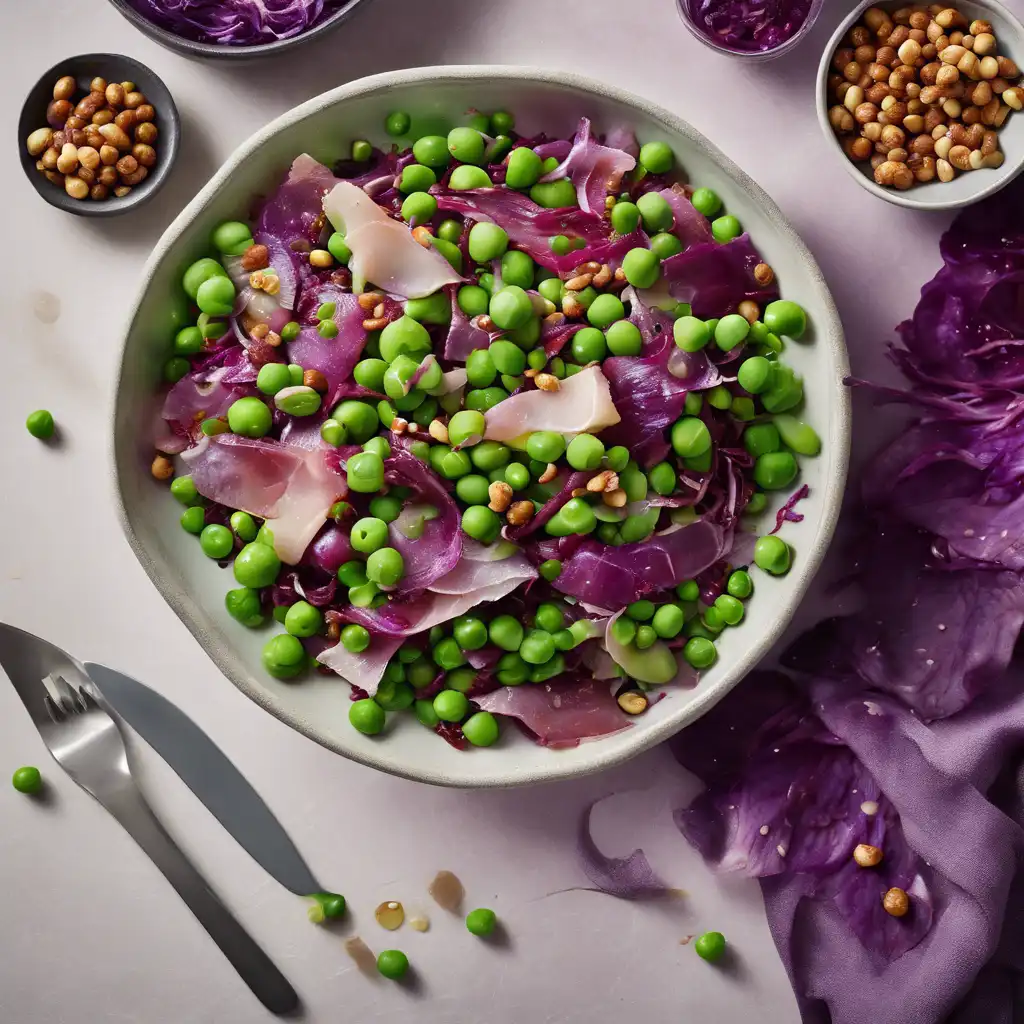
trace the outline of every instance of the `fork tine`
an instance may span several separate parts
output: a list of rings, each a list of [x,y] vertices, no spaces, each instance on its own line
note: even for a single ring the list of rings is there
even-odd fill
[[[53,673],[48,677],[51,684],[59,697],[61,705],[68,714],[78,714],[85,710],[84,705],[78,692],[67,681],[61,674]]]
[[[49,726],[53,720],[52,709],[46,702],[47,690],[39,682],[52,673],[64,672],[72,679],[81,677],[81,671],[73,660],[62,650],[31,634],[4,623],[0,622],[0,665],[9,677],[16,692],[37,726]]]
[[[43,698],[43,704],[49,717],[54,724],[60,724],[64,719],[65,715],[63,709],[46,693]]]

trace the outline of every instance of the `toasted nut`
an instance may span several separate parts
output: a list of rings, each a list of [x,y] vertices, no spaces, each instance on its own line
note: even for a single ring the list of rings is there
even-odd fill
[[[119,127],[116,123],[100,126],[99,131],[108,144],[115,146],[120,152],[128,151],[131,147],[131,140],[124,130]]]
[[[939,66],[936,72],[934,84],[938,89],[950,89],[960,81],[960,72],[956,66],[948,64],[944,64]],[[922,95],[922,99],[926,102],[929,101]]]
[[[751,300],[744,300],[738,306],[737,312],[752,324],[760,320],[761,310],[757,303]]]
[[[57,170],[62,173],[67,174],[72,174],[78,169],[78,159],[77,148],[71,143],[66,143],[63,147],[57,162]]]
[[[97,176],[97,182],[111,188],[117,185],[119,180],[116,168],[112,166],[102,165]]]
[[[883,128],[879,141],[885,153],[892,149],[905,147],[906,137],[904,130],[892,125],[888,125]]]
[[[126,93],[123,87],[118,83],[109,83],[105,90],[105,98],[107,103],[115,107],[123,107]]]
[[[922,115],[918,114],[913,114],[904,119],[904,128],[913,135],[920,135],[924,130],[924,119]]]
[[[843,147],[850,159],[856,162],[862,162],[869,159],[873,152],[873,147],[871,141],[863,136],[858,138],[849,138],[844,140]]]
[[[1002,103],[993,121],[993,126],[997,128],[1001,128],[1012,113],[1012,108],[1005,104]]]
[[[855,113],[852,113],[843,106],[838,105],[831,108],[829,112],[829,120],[833,130],[839,133],[849,133],[855,130]],[[867,105],[862,104],[856,109],[859,110]],[[873,116],[867,120],[874,120]],[[877,113],[877,108],[874,108],[874,112]]]
[[[869,68],[871,64],[875,62],[875,58],[877,54],[877,46],[868,44],[864,44],[855,48],[854,55],[855,61],[864,68]],[[869,76],[871,71],[868,71]]]
[[[571,292],[580,291],[589,286],[593,280],[593,274],[585,273],[574,277],[565,282],[565,290]]]
[[[883,23],[888,20],[888,16],[880,9],[876,7],[871,7],[864,12],[863,19],[869,30],[876,32]]]
[[[877,83],[869,87],[865,92],[865,96],[866,102],[879,107],[882,101],[890,95],[891,91],[887,83]],[[864,105],[862,105],[856,109],[861,110]],[[838,109],[845,110],[845,106]],[[858,112],[854,111],[855,118]]]
[[[77,86],[75,79],[71,76],[62,76],[55,84],[53,88],[53,99],[58,100],[69,100],[75,93]]]
[[[898,50],[898,55],[905,65],[914,65],[917,60],[921,57],[921,44],[909,38],[901,44]]]
[[[63,187],[65,183],[65,176],[56,171],[44,170],[44,176],[53,184]]]
[[[88,121],[105,103],[105,97],[101,94],[95,94],[91,93],[79,101],[74,109],[75,115],[84,121]]]
[[[934,151],[936,156],[943,161],[947,160],[954,145],[952,138],[948,136],[943,136],[934,142]]]
[[[134,90],[128,91],[126,89],[126,94],[124,102],[125,107],[134,110],[146,103],[146,99],[143,93]]]
[[[863,137],[873,143],[879,142],[884,126],[876,122],[863,126],[862,133]]]
[[[973,46],[974,53],[981,57],[994,53],[997,44],[995,36],[989,32],[972,33],[974,37]]]
[[[592,493],[601,493],[607,490],[616,488],[609,488],[608,486],[614,476],[617,485],[617,474],[610,470],[605,470],[598,473],[589,480],[586,485],[586,490]]]
[[[880,185],[897,188],[903,190],[909,189],[914,184],[914,176],[912,171],[903,163],[886,160],[875,169],[874,174],[875,181]]]
[[[1005,105],[997,95],[988,105],[981,109],[981,123],[990,126],[994,126],[1001,107]]]
[[[139,165],[137,160],[129,154],[122,157],[117,161],[116,166],[119,173],[123,176],[135,173],[138,169]]]
[[[625,691],[617,697],[617,702],[621,709],[628,714],[632,715],[636,715],[640,714],[646,710],[648,706],[648,701],[645,695],[638,691]]]
[[[480,329],[488,333],[492,333],[496,331],[496,326],[491,318],[485,314],[474,318],[473,324]]]
[[[533,502],[526,500],[522,500],[514,503],[509,507],[506,517],[508,523],[512,526],[522,526],[529,522],[535,513]]]
[[[90,170],[95,170],[100,164],[100,158],[97,150],[88,146],[78,148],[77,155],[80,165]]]
[[[765,263],[760,263],[755,266],[753,273],[754,278],[757,284],[762,287],[766,287],[772,284],[775,279],[775,275],[771,266]]]
[[[69,131],[76,129],[81,129],[85,127],[87,123],[86,120],[76,115],[72,115],[68,119],[65,125],[65,129]]]
[[[876,62],[890,69],[898,58],[894,47],[886,45],[880,48],[876,55]]]
[[[109,188],[104,184],[97,182],[90,187],[89,194],[89,198],[96,201],[101,201],[107,198],[109,194]]]
[[[909,156],[908,152],[905,149],[899,148],[890,151],[886,156],[888,161],[898,163],[906,163]]]
[[[96,183],[97,179],[96,172],[81,165],[76,173],[77,177],[90,186]]]
[[[496,481],[489,484],[488,491],[489,500],[488,507],[492,510],[499,513],[504,512],[508,509],[511,503],[513,494],[513,488],[507,483],[503,481]]]
[[[409,426],[409,422],[402,417],[396,416],[391,423],[391,430],[396,434],[404,434],[407,430]]]
[[[412,236],[419,244],[425,248],[430,248],[433,235],[433,230],[428,226],[424,225],[420,225],[412,229]]]
[[[134,138],[136,142],[151,145],[155,142],[158,136],[158,130],[152,122],[147,121],[136,125],[134,132]]]
[[[59,151],[51,146],[42,155],[41,162],[44,170],[48,170],[55,171],[57,166],[57,162],[59,155]]]
[[[126,132],[132,129],[136,123],[136,119],[134,110],[123,110],[115,115],[113,123]]]
[[[122,198],[126,196],[132,191],[131,186],[125,185],[119,185],[114,188],[114,195],[119,198]]]
[[[542,484],[549,482],[557,476],[558,472],[557,466],[553,463],[548,463],[546,468],[537,481]]]
[[[975,170],[982,169],[985,165],[985,157],[981,154],[980,150],[972,150],[969,155],[969,163],[970,169]]]
[[[73,108],[70,102],[66,100],[53,100],[48,104],[46,112],[46,120],[51,129],[55,130],[62,129],[65,125],[68,118],[72,114]]]
[[[579,265],[574,270],[572,276],[578,276],[584,274],[596,274],[601,268],[601,264],[595,261],[588,261]]]
[[[322,372],[316,369],[306,369],[303,374],[303,384],[322,394],[327,392],[329,386],[326,378]]]
[[[548,392],[554,392],[559,391],[561,386],[558,378],[549,373],[539,373],[534,380],[539,389]]]
[[[1017,64],[1013,60],[1000,55],[997,59],[999,76],[1008,80],[1014,80],[1020,77],[1021,72]]]
[[[1017,87],[1006,89],[1002,94],[1002,102],[1017,112],[1024,109],[1024,89]]]
[[[934,157],[930,156],[924,157],[915,157],[911,158],[910,165],[917,181],[921,183],[926,183],[935,179],[936,175],[936,161]],[[915,164],[914,161],[920,159],[920,164]]]
[[[974,151],[980,149],[984,142],[986,134],[996,134],[994,133],[987,133],[982,125],[976,124],[966,129],[964,135],[964,144]]]
[[[155,120],[156,116],[156,112],[153,106],[148,103],[142,103],[136,110],[136,118],[141,122],[151,122]]]
[[[594,273],[593,281],[593,285],[598,288],[603,288],[611,282],[612,278],[612,272],[610,267],[605,263],[595,275]]]
[[[446,444],[450,443],[448,429],[445,423],[435,417],[428,426],[428,434],[441,444]]]
[[[254,244],[245,251],[242,257],[240,265],[243,271],[250,272],[266,269],[269,265],[269,251],[266,245],[258,244]]]
[[[975,19],[970,23],[969,28],[970,33],[976,37],[983,34],[993,34],[993,28],[990,22],[984,19]]]
[[[935,15],[934,19],[936,23],[945,29],[955,26],[967,26],[967,21],[959,11],[952,7],[948,7]]]
[[[948,161],[957,169],[961,171],[967,171],[971,169],[970,154],[971,152],[967,146],[961,145],[959,146],[953,146],[947,157]]]
[[[88,197],[91,182],[87,182],[80,177],[68,174],[64,179],[65,191],[72,198],[79,200],[83,200]]]
[[[27,141],[27,149],[30,156],[38,157],[51,146],[54,135],[53,129],[47,127],[36,130],[29,135]]]
[[[971,92],[969,99],[974,106],[980,107],[984,107],[993,99],[995,95],[989,82],[983,81],[976,84]]]
[[[156,479],[162,481],[170,479],[174,474],[174,466],[170,459],[163,455],[157,455],[153,460],[151,464],[151,475]]]
[[[361,309],[368,312],[372,310],[380,303],[384,300],[384,294],[378,291],[364,292],[357,297],[357,303]]]
[[[612,491],[603,493],[602,498],[603,503],[608,506],[614,508],[623,508],[627,503],[627,497],[626,493],[621,487]]]
[[[584,308],[580,302],[571,294],[566,294],[562,300],[562,312],[568,317],[576,317],[582,315]]]
[[[316,269],[325,269],[331,267],[334,262],[334,257],[330,252],[324,249],[313,249],[309,255],[309,264]]]
[[[136,86],[134,82],[128,81],[123,81],[119,84],[121,84],[126,93],[134,92],[136,90]]]
[[[987,157],[998,151],[999,147],[999,138],[997,133],[993,131],[986,131],[983,134],[980,150],[983,156]]]
[[[574,488],[571,492],[571,498],[579,498],[584,497],[587,493],[586,488],[578,487],[580,488]]]
[[[962,58],[967,52],[963,46],[955,45],[950,45],[939,52],[939,59],[944,63],[952,65],[957,65]]]
[[[1005,162],[1005,154],[1001,151],[996,151],[984,157],[984,167],[992,169],[999,169]]]
[[[974,53],[967,51],[964,55],[957,63],[957,67],[962,73],[973,79],[980,78],[980,60]]]
[[[886,892],[883,898],[883,908],[889,915],[900,918],[906,915],[909,910],[909,898],[907,893],[901,888],[893,887]]]
[[[261,322],[254,325],[250,331],[250,337],[256,340],[266,339],[270,331],[269,324]]]

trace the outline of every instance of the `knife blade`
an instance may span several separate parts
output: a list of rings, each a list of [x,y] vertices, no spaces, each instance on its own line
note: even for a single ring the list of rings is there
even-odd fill
[[[323,891],[281,824],[249,782],[200,727],[165,697],[134,679],[106,666],[87,662],[83,668],[113,707],[163,759],[241,847],[279,883],[297,895],[305,896]]]

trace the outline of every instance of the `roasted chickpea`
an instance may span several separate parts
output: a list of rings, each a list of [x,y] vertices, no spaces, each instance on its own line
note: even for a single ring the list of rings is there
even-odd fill
[[[75,79],[71,76],[62,76],[55,84],[53,90],[53,100],[70,100],[73,96],[77,87]]]
[[[46,119],[51,128],[56,129],[63,128],[68,118],[72,113],[73,107],[69,100],[53,100],[48,104],[46,114]]]
[[[98,181],[90,187],[89,196],[92,200],[100,201],[106,199],[109,193],[109,187],[106,185]]]
[[[118,160],[116,164],[116,168],[119,174],[123,176],[132,174],[138,169],[139,164],[136,158],[131,155],[125,155]]]
[[[106,102],[112,106],[117,107],[123,106],[126,93],[120,83],[110,83],[105,90],[105,94]]]
[[[157,158],[156,151],[150,146],[145,144],[137,143],[132,149],[132,155],[138,162],[140,166],[150,168],[155,165]]]
[[[844,69],[853,59],[853,48],[840,48],[835,54],[833,58],[832,65],[835,70],[842,73]]]
[[[872,45],[863,45],[857,47],[854,53],[854,60],[862,66],[865,66],[874,62],[877,52],[877,47]]]
[[[66,193],[72,198],[79,200],[85,200],[89,194],[89,185],[79,177],[68,174],[64,180],[64,185]]]
[[[92,117],[92,124],[98,126],[112,122],[114,118],[114,112],[109,109],[105,108],[96,112]]]
[[[145,122],[136,126],[134,133],[135,142],[151,145],[156,141],[158,135],[158,131],[155,125],[151,122]]]
[[[116,185],[118,181],[118,176],[116,167],[112,166],[102,166],[97,175],[97,182],[111,188]]]
[[[135,109],[136,117],[139,122],[154,121],[156,117],[156,113],[154,107],[148,103],[144,103]]]
[[[145,179],[148,174],[148,168],[140,166],[133,174],[120,176],[122,183],[128,186],[134,186],[139,184]]]
[[[136,119],[134,110],[123,110],[115,115],[114,122],[121,129],[126,132],[132,129],[136,123]]]
[[[146,102],[144,94],[137,91],[131,91],[126,94],[125,99],[125,105],[127,109],[134,110]]]

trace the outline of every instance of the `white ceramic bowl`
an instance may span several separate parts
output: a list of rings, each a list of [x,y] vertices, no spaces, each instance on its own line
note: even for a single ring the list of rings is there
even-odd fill
[[[952,182],[944,183],[936,180],[925,185],[918,184],[906,191],[882,187],[875,182],[870,165],[855,163],[848,158],[828,119],[827,79],[831,71],[831,60],[846,35],[860,19],[864,11],[874,6],[890,12],[909,5],[901,0],[882,2],[863,0],[843,21],[828,44],[820,62],[817,83],[817,106],[818,120],[835,154],[858,184],[881,199],[906,208],[924,211],[956,210],[973,204],[1000,191],[1024,171],[1024,112],[1014,113],[1000,131],[1000,144],[1007,159],[1000,169],[985,169],[959,174]],[[991,22],[999,44],[998,53],[1011,59],[1024,69],[1024,25],[997,0],[959,0],[951,4],[970,19],[985,19]]]
[[[123,524],[128,540],[158,589],[229,679],[269,712],[320,743],[358,761],[395,774],[432,783],[472,787],[509,786],[582,774],[618,764],[668,737],[709,709],[763,657],[790,619],[826,551],[838,512],[846,475],[850,423],[849,400],[842,380],[848,369],[842,328],[826,284],[812,257],[770,198],[746,175],[681,119],[628,93],[576,76],[517,67],[433,67],[366,78],[315,98],[277,119],[242,145],[167,230],[146,265],[126,335],[115,409],[113,445]],[[255,195],[267,193],[303,150],[330,163],[358,137],[383,140],[383,118],[393,109],[405,109],[441,128],[471,108],[506,108],[515,112],[520,130],[571,136],[580,115],[591,116],[599,133],[619,124],[632,124],[641,140],[662,138],[672,145],[690,181],[715,188],[752,235],[765,259],[775,268],[784,294],[801,302],[809,312],[814,337],[788,346],[787,359],[806,378],[807,418],[824,438],[824,454],[803,464],[812,495],[799,506],[805,521],[785,528],[796,552],[793,570],[782,579],[757,574],[757,594],[741,627],[728,631],[717,663],[694,690],[674,690],[624,732],[564,751],[536,747],[510,722],[496,747],[459,752],[420,725],[411,715],[391,715],[386,733],[374,739],[357,733],[348,723],[349,688],[338,679],[316,674],[297,684],[270,679],[259,663],[265,632],[245,630],[224,611],[224,593],[234,585],[230,570],[220,570],[178,524],[180,508],[150,476],[150,435],[162,365],[167,356],[166,310],[187,264],[206,254],[211,230],[220,220],[246,216]]]

